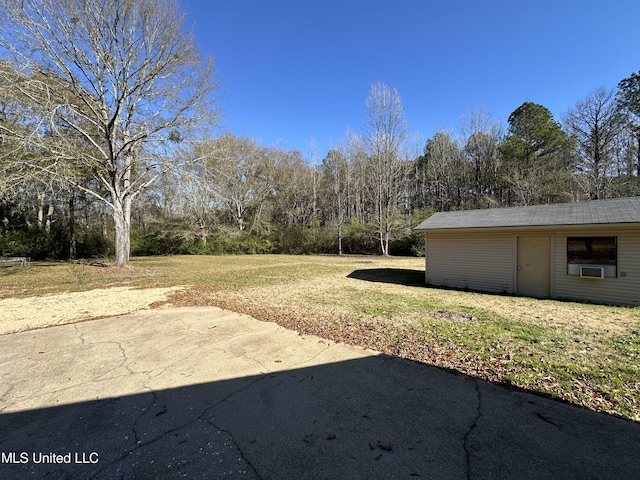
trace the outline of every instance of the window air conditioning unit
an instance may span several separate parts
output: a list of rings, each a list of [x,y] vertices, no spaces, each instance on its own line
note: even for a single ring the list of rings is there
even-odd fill
[[[590,265],[580,265],[580,277],[585,278],[590,278],[603,279],[605,275],[605,270],[604,266]]]

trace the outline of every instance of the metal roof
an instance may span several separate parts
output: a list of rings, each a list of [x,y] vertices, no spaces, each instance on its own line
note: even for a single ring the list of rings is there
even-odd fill
[[[632,197],[571,203],[554,204],[518,207],[442,212],[436,213],[416,227],[415,230],[433,230],[475,228],[488,228],[538,226],[582,225],[593,224],[640,223],[640,196]]]

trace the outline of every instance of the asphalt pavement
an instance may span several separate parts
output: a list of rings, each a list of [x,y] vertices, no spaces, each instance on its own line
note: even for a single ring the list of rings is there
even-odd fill
[[[273,324],[212,307],[154,309],[129,315],[0,336],[0,478],[5,479],[397,479],[640,479],[640,424],[585,410],[560,402],[371,351],[301,335]]]

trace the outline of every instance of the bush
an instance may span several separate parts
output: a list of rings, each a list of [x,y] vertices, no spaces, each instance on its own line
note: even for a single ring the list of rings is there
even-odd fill
[[[238,235],[209,237],[207,243],[196,240],[183,241],[178,253],[196,255],[213,255],[236,254],[258,254],[277,253],[277,249],[273,242],[266,238],[247,233]]]
[[[207,242],[208,254],[259,254],[274,253],[275,249],[271,241],[267,239],[251,234],[243,234],[236,236],[215,237]]]
[[[309,254],[314,252],[314,239],[319,229],[319,225],[293,225],[295,226],[279,228],[276,234],[279,253],[290,254]]]
[[[68,258],[69,252],[69,240],[67,232],[59,228],[54,228],[48,233],[41,229],[33,228],[13,230],[6,230],[0,234],[0,254],[3,256],[26,256],[36,260],[51,259],[59,259]]]
[[[77,236],[77,254],[78,258],[105,257],[113,256],[115,251],[113,240],[105,238],[100,231],[88,231]]]
[[[424,236],[422,232],[415,232],[389,241],[389,250],[391,255],[406,256],[415,256],[419,257],[424,256]]]
[[[169,255],[181,253],[182,240],[179,238],[160,234],[156,232],[144,233],[141,229],[132,228],[130,237],[131,241],[131,256],[156,256]]]
[[[380,246],[376,231],[374,226],[369,224],[364,224],[354,221],[343,226],[343,252],[350,254],[365,254],[380,253]]]

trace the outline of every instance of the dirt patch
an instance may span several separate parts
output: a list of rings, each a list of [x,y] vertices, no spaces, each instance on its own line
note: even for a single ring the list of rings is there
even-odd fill
[[[0,335],[76,322],[99,317],[121,315],[149,308],[152,304],[166,300],[169,295],[178,291],[181,287],[163,288],[135,289],[131,287],[116,287],[80,292],[75,292],[27,298],[12,298],[0,300]]]

